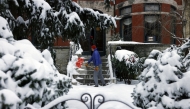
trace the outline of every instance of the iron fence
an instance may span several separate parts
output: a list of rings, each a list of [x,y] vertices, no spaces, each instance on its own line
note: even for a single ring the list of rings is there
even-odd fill
[[[99,109],[99,107],[103,105],[105,103],[111,102],[115,101],[113,102],[118,102],[123,104],[129,108],[132,109],[134,109],[131,105],[123,101],[122,101],[115,99],[107,99],[101,94],[97,94],[93,97],[92,98],[91,94],[87,93],[82,94],[80,97],[73,98],[73,96],[71,97],[64,97],[66,96],[60,97],[51,102],[45,106],[40,109],[49,109],[59,104],[60,103],[72,100],[75,100],[83,103],[87,108],[88,109]],[[28,107],[24,108],[27,109],[31,109]],[[79,107],[78,109],[80,109]]]

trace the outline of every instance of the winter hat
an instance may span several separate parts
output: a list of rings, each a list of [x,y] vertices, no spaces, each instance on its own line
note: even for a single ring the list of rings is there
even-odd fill
[[[94,45],[92,45],[91,48],[94,49],[97,47]]]

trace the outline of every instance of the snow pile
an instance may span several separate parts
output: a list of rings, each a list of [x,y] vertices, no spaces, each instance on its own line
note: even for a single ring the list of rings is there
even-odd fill
[[[77,66],[76,68],[76,63],[78,59],[78,56],[76,55],[72,55],[72,57],[71,62],[70,60],[67,66],[67,76],[72,78],[73,81],[73,79],[72,75],[74,74],[78,74],[78,72],[76,70]]]
[[[115,53],[116,60],[117,59],[120,61],[122,61],[122,59],[126,60],[126,66],[129,62],[130,61],[135,61],[135,62],[139,60],[137,59],[139,59],[137,54],[131,51],[125,50],[117,50]],[[135,60],[132,60],[133,59]]]
[[[77,83],[76,79],[73,78],[73,74],[80,74],[75,70],[79,68],[77,67],[76,64],[79,58],[77,55],[82,55],[83,50],[82,49],[80,44],[75,44],[74,42],[70,42],[70,44],[71,52],[70,50],[71,54],[69,54],[73,56],[71,56],[71,60],[68,62],[67,69],[67,76],[71,78],[72,79],[72,83]]]
[[[44,50],[42,53],[33,46],[30,41],[26,40],[22,40],[18,41],[14,40],[12,33],[9,29],[8,23],[4,18],[0,17],[0,30],[0,36],[1,34],[0,42],[0,96],[1,94],[0,101],[1,101],[0,108],[4,108],[14,109],[18,108],[20,109],[24,108],[27,104],[31,104],[35,107],[41,107],[47,104],[54,99],[67,93],[71,87],[70,79],[66,76],[59,73],[55,67],[50,53],[48,50]],[[61,107],[56,107],[59,108]]]
[[[190,89],[188,84],[186,84],[190,81],[189,60],[189,54],[184,58],[183,50],[189,47],[189,41],[188,41],[180,47],[172,46],[171,47],[166,49],[165,51],[161,52],[157,50],[153,50],[145,61],[144,65],[145,69],[143,71],[140,76],[141,81],[136,87],[134,90],[133,94],[134,104],[139,107],[145,108],[164,109],[168,108],[171,109],[175,108],[176,109],[185,109],[190,108],[189,101],[190,103],[190,95],[189,97]]]

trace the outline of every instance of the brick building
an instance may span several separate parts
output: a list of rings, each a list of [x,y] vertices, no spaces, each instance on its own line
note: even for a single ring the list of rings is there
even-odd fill
[[[172,13],[176,10],[180,13],[182,13],[178,9],[182,4],[182,0],[134,0],[133,4],[132,5],[129,1],[117,0],[116,4],[115,13],[115,14],[121,18],[121,20],[117,22],[118,27],[115,31],[120,32],[122,38],[126,41],[148,42],[153,42],[167,44],[174,44],[178,43],[171,37],[173,33],[174,34],[179,37],[183,37],[182,36],[182,25],[180,25],[180,19],[176,18],[180,16],[174,16],[176,15]]]
[[[104,1],[105,0],[72,0],[77,3],[82,7],[85,8],[91,8],[101,13],[105,13],[112,16],[117,16],[122,19],[117,21],[117,28],[115,29],[115,33],[119,33],[121,38],[125,41],[133,41],[147,43],[154,43],[173,44],[177,44],[178,42],[172,38],[173,34],[177,36],[178,37],[184,37],[189,35],[189,24],[187,24],[185,29],[183,30],[181,22],[180,16],[173,13],[175,10],[181,14],[185,3],[187,3],[183,1],[189,1],[187,0],[115,0],[114,4],[111,0],[111,7],[108,12],[105,8]],[[111,40],[111,36],[113,32],[114,31],[108,30],[102,30],[98,27],[94,28],[90,31],[86,31],[86,35],[87,39],[81,39],[80,43],[84,51],[83,53],[86,54],[90,54],[90,46],[92,43],[97,45],[101,55],[105,55],[108,47],[107,46],[107,42]],[[69,46],[69,41],[62,41],[62,39],[61,38],[57,38],[55,42],[54,46]],[[189,14],[187,8],[186,16],[190,15]],[[13,8],[12,10],[14,11],[14,7],[10,6]],[[185,36],[183,36],[183,31],[185,34]],[[52,1],[54,0],[50,0],[48,1]]]
[[[175,35],[178,37],[183,37],[183,34],[181,20],[174,12],[175,11],[179,12],[181,15],[182,11],[183,0],[115,0],[114,4],[111,0],[111,9],[108,11],[104,9],[104,0],[72,0],[78,3],[81,7],[85,8],[85,7],[94,9],[94,10],[114,16],[117,16],[122,19],[117,21],[117,27],[115,30],[116,33],[120,33],[120,37],[125,41],[133,41],[147,43],[153,43],[174,44],[178,44],[177,40],[176,40],[171,37]],[[87,32],[86,35],[90,39],[81,41],[81,44],[84,51],[84,54],[89,54],[90,46],[91,39],[90,38],[92,35],[94,38],[94,42],[98,47],[98,48],[103,56],[106,52],[106,47],[107,43],[106,42],[111,40],[111,31],[107,32],[105,30],[101,30],[97,28],[91,30],[91,32]]]

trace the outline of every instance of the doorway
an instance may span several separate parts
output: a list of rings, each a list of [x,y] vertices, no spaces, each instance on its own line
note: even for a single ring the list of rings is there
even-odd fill
[[[91,49],[91,45],[94,45],[92,44],[96,45],[97,49],[99,52],[101,56],[105,56],[106,54],[105,46],[106,46],[105,34],[105,30],[103,30],[98,27],[94,28],[92,28],[91,31],[86,31],[85,36],[86,34],[86,38],[84,39],[80,39],[80,43],[83,50],[82,56],[83,55],[91,55],[92,53]]]

